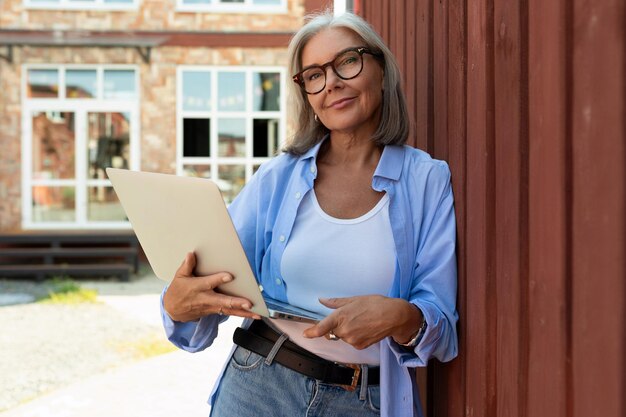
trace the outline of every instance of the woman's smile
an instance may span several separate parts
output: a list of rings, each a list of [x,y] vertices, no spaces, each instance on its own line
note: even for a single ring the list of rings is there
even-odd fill
[[[357,97],[345,97],[331,102],[330,104],[325,107],[329,108],[337,109],[342,109],[348,106],[354,102],[356,98]]]

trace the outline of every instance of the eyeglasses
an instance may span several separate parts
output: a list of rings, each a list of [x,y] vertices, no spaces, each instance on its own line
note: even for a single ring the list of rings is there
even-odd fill
[[[362,72],[363,66],[363,54],[367,53],[379,59],[383,58],[382,54],[374,52],[365,47],[353,47],[345,50],[339,53],[333,60],[321,65],[313,65],[306,68],[292,77],[293,81],[300,85],[307,94],[318,94],[326,87],[326,69],[330,66],[338,77],[344,80],[349,80],[355,78]]]

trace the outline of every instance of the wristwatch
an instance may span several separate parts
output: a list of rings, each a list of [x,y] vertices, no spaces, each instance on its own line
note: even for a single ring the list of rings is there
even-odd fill
[[[424,318],[421,325],[416,334],[413,338],[406,343],[399,343],[401,346],[413,348],[418,345],[426,331],[427,327],[427,323],[425,319],[426,318]]]

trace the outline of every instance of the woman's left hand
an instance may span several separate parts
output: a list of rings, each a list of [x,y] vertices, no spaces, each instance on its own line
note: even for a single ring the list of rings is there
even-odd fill
[[[389,336],[399,343],[406,343],[413,337],[420,327],[422,320],[422,315],[419,309],[406,300],[375,295],[355,297],[320,299],[321,304],[336,310],[335,311],[315,325],[305,330],[303,335],[308,338],[326,336],[332,333],[357,349],[364,349]]]

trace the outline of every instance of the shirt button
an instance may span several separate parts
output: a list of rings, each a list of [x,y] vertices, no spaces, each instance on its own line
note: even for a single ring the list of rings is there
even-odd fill
[[[276,278],[275,281],[276,285],[280,285],[282,284],[282,280],[280,278]]]
[[[316,171],[316,170],[315,166],[311,166],[310,168],[310,172],[313,173],[317,172]]]
[[[279,242],[283,242],[285,241],[285,237],[284,235],[280,235],[279,239],[281,241]]]
[[[300,192],[296,192],[295,194],[295,198],[298,199],[301,197],[301,193]]]

